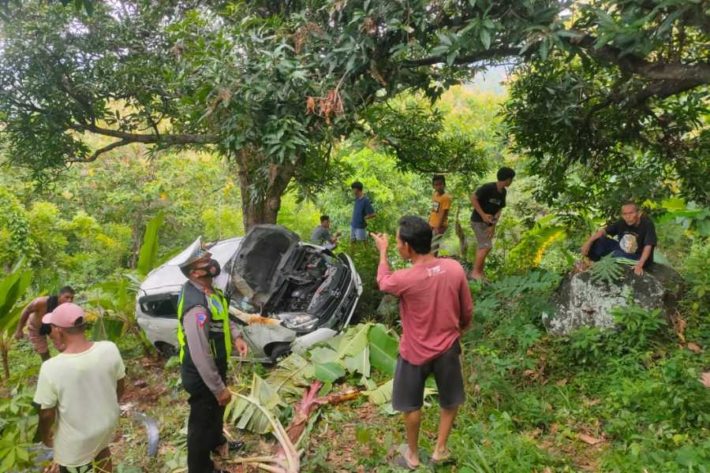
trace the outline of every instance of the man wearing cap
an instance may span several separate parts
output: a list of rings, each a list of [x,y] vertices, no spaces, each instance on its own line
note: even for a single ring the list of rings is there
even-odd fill
[[[54,449],[54,464],[47,470],[54,473],[112,472],[112,465],[109,444],[114,436],[120,412],[118,401],[124,389],[125,368],[118,349],[114,343],[106,341],[92,342],[85,337],[84,312],[77,304],[65,303],[42,317],[42,323],[51,326],[50,336],[55,344],[65,348],[60,354],[44,362],[40,369],[34,401],[40,408],[39,432],[44,444]]]
[[[219,262],[211,258],[211,254],[203,249],[199,238],[189,250],[185,260],[178,266],[188,279],[181,291],[178,301],[178,339],[180,352],[182,384],[189,394],[190,412],[188,422],[187,446],[188,452],[188,473],[210,473],[223,471],[215,468],[211,458],[212,451],[225,457],[229,450],[236,450],[244,445],[240,442],[227,442],[222,433],[224,409],[231,399],[231,394],[226,385],[227,366],[232,346],[232,335],[234,335],[234,344],[241,356],[246,356],[248,348],[240,333],[238,326],[229,319],[227,299],[219,289],[213,287],[212,281],[221,273]]]
[[[19,340],[23,337],[23,330],[26,324],[28,328],[28,337],[34,348],[44,362],[50,357],[47,341],[48,327],[41,322],[44,315],[52,311],[61,304],[73,301],[75,293],[74,289],[69,286],[62,287],[58,294],[39,297],[35,299],[23,310],[15,332],[15,338]],[[56,346],[57,350],[61,351],[64,347]]]

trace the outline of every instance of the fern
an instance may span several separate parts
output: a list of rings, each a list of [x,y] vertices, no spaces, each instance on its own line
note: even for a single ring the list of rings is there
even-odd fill
[[[620,280],[623,276],[625,272],[624,266],[632,266],[636,264],[636,261],[625,258],[619,258],[607,255],[595,263],[589,270],[592,283],[597,283],[604,282],[608,284],[613,284]]]

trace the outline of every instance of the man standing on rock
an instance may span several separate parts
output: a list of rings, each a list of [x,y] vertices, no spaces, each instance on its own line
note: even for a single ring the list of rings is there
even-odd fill
[[[581,252],[584,256],[588,256],[592,261],[597,261],[603,257],[610,254],[614,257],[622,257],[638,261],[634,267],[634,273],[640,276],[644,274],[644,268],[648,268],[652,264],[654,249],[657,244],[657,238],[654,224],[648,216],[644,216],[635,202],[626,202],[621,209],[621,219],[591,235],[581,248]],[[617,236],[618,240],[609,237]]]
[[[36,298],[23,310],[15,332],[15,338],[19,340],[23,337],[23,329],[26,324],[28,328],[28,336],[35,350],[44,362],[50,358],[49,350],[47,340],[47,333],[48,326],[42,324],[42,319],[45,314],[50,313],[58,306],[64,303],[73,301],[75,294],[74,289],[69,286],[65,286],[60,290],[58,294]],[[57,349],[61,351],[63,347],[55,345]]]
[[[477,251],[473,269],[470,276],[472,280],[480,281],[484,279],[484,272],[485,260],[492,247],[492,242],[496,226],[499,220],[502,210],[506,205],[507,188],[511,185],[516,172],[508,167],[501,167],[497,173],[497,181],[488,183],[479,187],[471,197],[471,201],[473,208],[471,219],[471,225],[477,240]]]
[[[179,296],[177,310],[178,322],[178,338],[180,353],[182,385],[189,394],[190,415],[188,420],[187,449],[188,473],[215,473],[224,471],[215,469],[210,453],[218,453],[224,458],[228,453],[244,447],[242,442],[228,442],[223,435],[223,418],[225,406],[231,401],[231,394],[226,384],[227,367],[233,341],[240,355],[246,357],[248,350],[247,344],[241,337],[238,326],[229,319],[229,303],[221,291],[213,286],[212,282],[221,272],[219,262],[211,258],[211,254],[202,249],[201,238],[193,243],[179,267],[188,280],[184,285]]]
[[[432,229],[426,221],[416,216],[405,216],[400,221],[396,238],[398,251],[401,257],[412,262],[412,267],[392,272],[387,259],[388,235],[371,233],[380,255],[377,279],[380,290],[399,297],[402,334],[393,386],[392,405],[394,409],[403,412],[408,443],[402,446],[395,462],[397,466],[413,470],[420,465],[418,442],[425,381],[430,374],[434,375],[439,393],[440,417],[437,442],[432,457],[432,463],[441,463],[451,460],[447,442],[459,406],[464,402],[465,396],[460,358],[461,352],[460,341],[461,333],[471,324],[473,304],[464,269],[454,259],[438,258],[431,254]]]

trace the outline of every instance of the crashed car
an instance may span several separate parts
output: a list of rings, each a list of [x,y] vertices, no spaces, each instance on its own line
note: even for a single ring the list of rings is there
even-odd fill
[[[291,351],[302,351],[311,345],[334,336],[350,323],[362,290],[362,283],[350,257],[344,254],[335,255],[331,250],[302,241],[296,234],[279,225],[256,225],[242,238],[233,238],[216,242],[208,249],[224,269],[214,282],[230,300],[230,316],[242,326],[243,336],[250,348],[249,358],[255,361],[274,362]],[[177,353],[177,305],[179,293],[186,279],[177,265],[201,243],[199,239],[182,252],[149,274],[139,288],[136,301],[137,320],[147,337],[161,353],[168,356]]]

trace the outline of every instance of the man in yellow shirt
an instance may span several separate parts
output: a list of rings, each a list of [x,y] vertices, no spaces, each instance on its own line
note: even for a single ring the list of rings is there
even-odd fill
[[[448,225],[448,216],[452,200],[450,195],[445,192],[445,179],[443,175],[434,175],[432,181],[434,191],[432,197],[432,205],[428,224],[432,229],[434,235],[439,235],[445,233]]]

